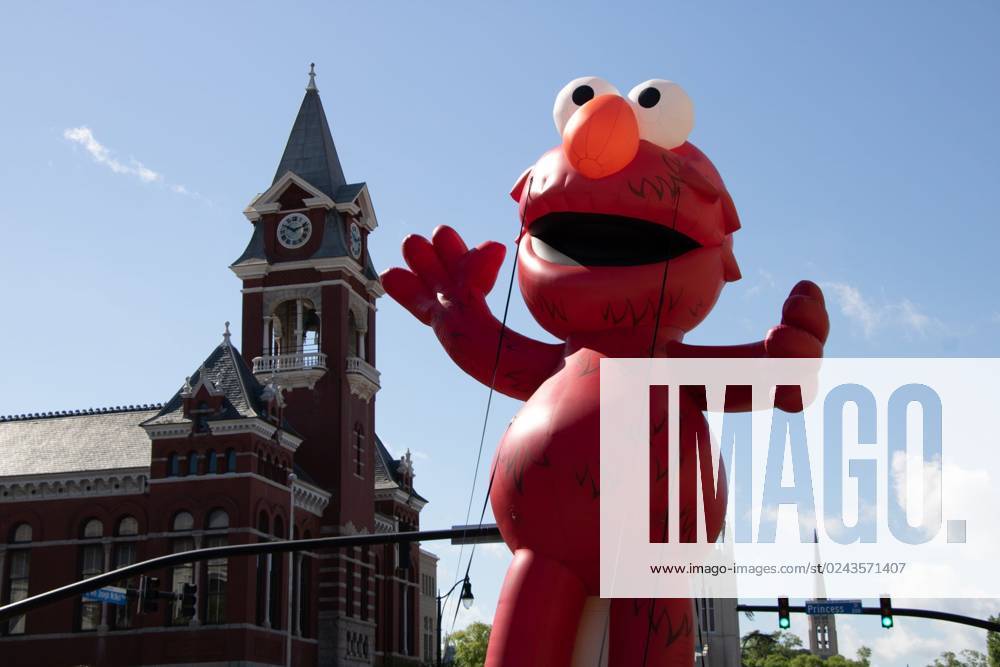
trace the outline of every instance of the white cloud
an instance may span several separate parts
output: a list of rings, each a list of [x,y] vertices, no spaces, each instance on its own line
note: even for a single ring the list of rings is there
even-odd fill
[[[758,269],[758,278],[757,282],[746,290],[745,296],[750,297],[758,295],[765,290],[769,290],[776,287],[776,281],[773,274],[763,269]]]
[[[924,462],[922,455],[915,452],[896,451],[890,462],[890,477],[891,487],[890,491],[899,505],[904,508],[919,507],[920,512],[908,512],[908,521],[924,527],[924,535],[927,540],[932,539],[938,531],[941,521],[942,467],[939,459]]]
[[[166,184],[164,176],[160,173],[147,167],[141,162],[133,158],[125,162],[116,157],[112,151],[97,140],[90,128],[85,126],[65,129],[63,135],[66,140],[78,144],[88,152],[95,162],[105,166],[115,173],[135,177],[144,183],[161,183]],[[167,184],[170,190],[177,194],[199,198],[198,194],[179,184]]]
[[[916,631],[898,623],[890,633],[875,640],[872,645],[874,664],[900,664],[900,661],[910,656],[917,655],[935,656],[947,650],[955,650],[954,646],[947,636]]]
[[[484,552],[496,558],[505,559],[509,559],[511,555],[510,549],[503,543],[484,543],[479,547]]]
[[[827,282],[822,286],[834,296],[842,314],[857,324],[866,338],[871,338],[881,331],[892,328],[901,329],[907,334],[921,336],[954,334],[954,330],[942,321],[921,311],[918,306],[906,298],[894,302],[885,299],[877,302],[866,296],[856,287],[845,283]]]

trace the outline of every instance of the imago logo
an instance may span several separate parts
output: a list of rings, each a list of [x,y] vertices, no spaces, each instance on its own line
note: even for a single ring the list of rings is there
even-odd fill
[[[1000,396],[990,380],[1000,368],[998,360],[849,360],[633,360],[601,361],[601,595],[624,597],[659,595],[769,595],[778,586],[792,596],[814,596],[817,574],[823,574],[828,595],[867,595],[872,589],[910,597],[983,596],[983,587],[1000,589],[976,563],[1000,556],[990,508],[998,499],[989,475],[1000,468],[997,429],[990,424]]]

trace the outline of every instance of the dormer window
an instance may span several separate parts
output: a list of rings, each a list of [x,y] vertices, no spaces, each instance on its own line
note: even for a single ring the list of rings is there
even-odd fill
[[[194,431],[202,433],[209,431],[208,420],[208,416],[212,411],[207,402],[203,401],[199,401],[196,413],[194,416]],[[190,474],[197,474],[196,471]]]

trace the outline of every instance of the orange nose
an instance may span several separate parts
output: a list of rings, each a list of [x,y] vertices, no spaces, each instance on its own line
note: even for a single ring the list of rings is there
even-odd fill
[[[639,145],[639,132],[637,120],[628,102],[618,95],[606,94],[594,98],[582,106],[570,119],[563,132],[563,149],[569,161],[578,172],[591,179],[598,179],[618,172],[631,162],[637,153]]]

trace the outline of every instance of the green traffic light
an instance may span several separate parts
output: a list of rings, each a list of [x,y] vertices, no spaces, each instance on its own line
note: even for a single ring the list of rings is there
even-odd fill
[[[881,621],[882,627],[887,629],[893,627],[894,623],[892,616],[882,616]]]
[[[779,627],[782,629],[788,629],[790,626],[790,619],[786,617],[780,617],[779,620]],[[889,622],[891,626],[891,619]],[[884,620],[883,623],[884,625]]]

